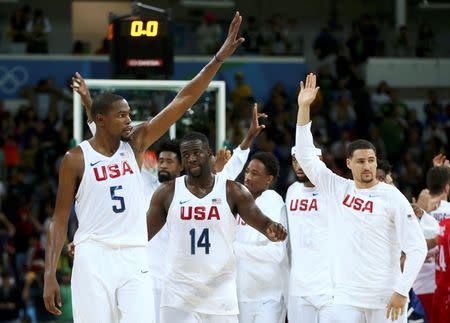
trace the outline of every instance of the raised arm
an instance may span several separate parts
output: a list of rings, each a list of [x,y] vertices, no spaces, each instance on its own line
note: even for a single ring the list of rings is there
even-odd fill
[[[91,97],[90,92],[82,76],[77,72],[76,72],[74,76],[73,75],[71,83],[70,85],[72,89],[80,95],[83,106],[84,106],[87,117],[87,120],[88,124],[92,123],[93,122],[93,118],[91,112],[92,101]]]
[[[148,240],[150,240],[159,232],[166,222],[167,214],[171,203],[173,198],[174,190],[175,186],[175,182],[174,180],[166,182],[158,186],[152,197],[151,201],[150,206],[147,212],[147,220]]]
[[[49,227],[47,241],[45,256],[44,294],[43,296],[46,309],[53,314],[60,315],[61,311],[57,307],[61,307],[61,299],[59,286],[56,277],[57,264],[67,235],[69,214],[73,205],[76,190],[82,170],[83,165],[83,156],[80,148],[76,147],[67,152],[62,161],[59,172],[59,182],[55,208],[52,221]]]
[[[143,152],[166,132],[172,124],[176,122],[198,99],[205,90],[219,69],[224,60],[234,53],[235,49],[245,40],[237,35],[242,21],[242,18],[237,11],[229,27],[228,35],[222,46],[216,54],[204,68],[184,87],[180,91],[171,103],[153,118],[149,121],[136,126],[132,134],[132,144],[136,153]]]
[[[310,116],[310,106],[314,100],[319,89],[316,85],[316,76],[312,73],[307,76],[305,84],[302,80],[300,84],[300,91],[298,97],[298,109],[296,135],[296,150],[295,157],[310,181],[322,191],[327,194],[335,194],[336,189],[342,187],[340,184],[336,185],[336,182],[345,182],[346,180],[338,176],[331,171],[326,166],[317,155],[313,140],[312,134],[310,129],[311,125]]]
[[[259,113],[257,103],[255,103],[253,107],[252,116],[252,121],[246,135],[238,147],[234,149],[233,153],[231,157],[225,165],[223,169],[228,179],[235,180],[242,171],[248,159],[250,149],[255,139],[261,132],[265,127],[265,125],[261,125],[258,120],[261,118],[267,118],[267,115],[264,113]]]
[[[260,232],[272,241],[282,241],[286,239],[287,234],[286,230],[282,224],[272,221],[269,217],[265,216],[255,203],[255,202],[251,194],[242,184],[232,181],[227,181],[227,200],[231,210],[235,213],[238,213],[245,222]]]

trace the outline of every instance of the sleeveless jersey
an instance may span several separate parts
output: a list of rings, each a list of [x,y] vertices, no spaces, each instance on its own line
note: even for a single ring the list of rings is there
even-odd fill
[[[84,157],[84,172],[75,199],[75,209],[79,223],[79,227],[73,240],[76,245],[85,240],[90,239],[113,246],[146,246],[148,240],[147,236],[146,213],[149,205],[144,196],[143,180],[131,146],[127,143],[121,141],[119,147],[112,157],[107,157],[95,151],[87,140],[80,144]]]
[[[169,232],[169,242],[167,251],[168,265],[166,279],[163,284],[161,306],[167,306],[190,312],[218,315],[233,315],[238,314],[237,292],[236,285],[236,262],[233,250],[233,242],[235,238],[235,219],[228,205],[226,193],[226,177],[216,175],[213,190],[203,198],[198,198],[187,189],[185,182],[186,176],[176,178],[173,199],[167,214],[167,224]]]

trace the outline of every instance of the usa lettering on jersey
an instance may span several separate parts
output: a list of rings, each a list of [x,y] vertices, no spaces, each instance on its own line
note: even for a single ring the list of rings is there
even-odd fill
[[[180,218],[183,220],[192,220],[190,219],[199,220],[214,220],[212,219],[220,220],[220,215],[217,206],[214,205],[208,208],[204,206],[182,206],[180,209]]]
[[[318,211],[317,201],[318,200],[314,198],[312,199],[291,199],[289,207],[290,211]]]
[[[106,166],[104,165],[96,167],[93,167],[93,173],[94,171],[95,179],[98,181],[103,181],[108,179],[109,178],[116,178],[121,176],[125,176],[127,174],[134,174],[132,168],[126,160],[124,160],[120,166],[117,164],[108,165]]]
[[[372,213],[373,213],[373,201],[366,201],[360,198],[355,197],[348,194],[347,195],[343,201],[343,205],[349,208],[351,208],[357,211]]]

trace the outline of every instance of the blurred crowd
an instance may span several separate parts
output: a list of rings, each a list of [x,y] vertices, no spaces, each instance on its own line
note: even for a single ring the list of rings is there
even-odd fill
[[[50,80],[42,80],[35,87],[21,90],[21,95],[28,100],[14,115],[0,104],[0,270],[0,317],[18,318],[19,314],[26,320],[44,322],[56,319],[45,311],[42,301],[42,281],[46,232],[52,216],[57,186],[57,171],[60,160],[72,143],[72,93],[69,88],[57,89]],[[348,143],[355,138],[366,138],[375,144],[379,158],[387,159],[393,166],[394,181],[401,191],[411,200],[425,186],[424,175],[435,155],[449,150],[450,113],[450,102],[441,102],[432,90],[424,107],[425,120],[419,120],[415,109],[409,108],[386,82],[381,82],[373,92],[368,91],[355,72],[351,61],[346,72],[335,77],[325,68],[320,68],[318,80],[321,92],[312,109],[313,130],[317,145],[322,149],[326,163],[336,173],[349,177],[345,162],[345,150]],[[290,150],[293,145],[297,112],[296,93],[287,93],[281,82],[271,89],[270,99],[259,106],[268,116],[266,128],[256,141],[253,151],[266,151],[274,153],[281,162],[281,172],[275,188],[283,196],[289,184],[295,180],[295,175],[292,171]],[[242,129],[247,129],[253,102],[252,89],[245,81],[245,74],[236,73],[236,86],[228,93],[227,136],[231,146],[237,146],[243,137]],[[65,252],[59,273],[69,289],[64,294],[66,298],[65,305],[70,306],[70,261]],[[64,317],[59,320],[71,320]]]
[[[366,14],[352,24],[350,35],[343,35],[342,27],[331,14],[328,24],[320,31],[312,44],[317,61],[308,65],[317,75],[321,93],[312,106],[313,134],[329,168],[340,175],[349,176],[345,161],[345,150],[348,143],[356,138],[366,138],[376,146],[378,157],[388,160],[393,166],[393,176],[397,187],[411,200],[425,186],[424,175],[435,155],[440,152],[450,151],[450,102],[441,101],[436,92],[431,90],[423,108],[424,119],[418,118],[418,111],[404,103],[396,90],[383,81],[371,92],[365,85],[361,71],[368,57],[387,55],[386,45],[375,20]],[[0,317],[14,322],[20,318],[22,322],[43,322],[57,320],[45,310],[42,299],[45,235],[53,212],[57,183],[59,161],[72,143],[72,92],[69,87],[62,89],[55,87],[51,80],[41,80],[35,87],[22,90],[20,95],[28,101],[13,114],[0,103]],[[280,82],[271,89],[268,101],[260,104],[260,110],[268,114],[265,131],[258,138],[252,150],[273,152],[279,159],[281,172],[275,188],[284,197],[287,187],[296,179],[291,167],[291,149],[293,145],[297,112],[296,93],[288,93]],[[302,32],[296,19],[283,20],[275,14],[271,19],[262,24],[254,17],[249,17],[243,32],[245,38],[244,53],[256,55],[286,55],[302,53]],[[47,53],[50,24],[43,11],[25,6],[16,10],[11,17],[8,33],[13,43],[28,53]],[[251,86],[246,83],[244,74],[236,73],[236,87],[228,92],[227,137],[232,147],[238,145],[244,134],[242,129],[247,129],[254,100]],[[418,30],[416,41],[412,41],[406,26],[401,27],[392,47],[393,55],[426,57],[433,56],[436,48],[434,33],[429,25],[425,23]],[[202,24],[196,29],[199,53],[211,54],[222,41],[224,31],[213,14],[206,13]],[[70,307],[70,259],[64,251],[59,272],[61,277],[63,304]],[[71,310],[62,309],[67,316],[59,317],[57,321],[71,321]],[[105,41],[97,53],[107,54],[108,45]],[[83,52],[83,44],[75,44],[73,52]]]
[[[362,63],[366,61],[368,57],[434,57],[442,55],[442,44],[437,40],[437,36],[430,23],[425,21],[411,27],[406,25],[396,28],[386,23],[389,19],[368,14],[364,14],[352,21],[343,23],[339,17],[337,8],[332,8],[328,14],[327,22],[313,37],[311,45],[308,26],[301,23],[296,17],[283,17],[279,14],[273,14],[270,18],[263,20],[251,15],[244,21],[243,36],[247,39],[239,53],[245,55],[285,56],[292,55],[304,55],[307,51],[306,47],[312,46],[315,54],[320,61],[330,55],[338,55],[344,51],[356,62]],[[16,53],[48,53],[49,47],[49,35],[52,31],[50,20],[42,9],[32,8],[27,4],[14,10],[11,15],[6,30],[6,38],[9,44],[9,52]],[[175,40],[175,53],[185,52],[181,45],[188,46],[187,53],[192,54],[208,54],[218,49],[226,35],[226,23],[219,20],[214,12],[205,11],[203,16],[191,21],[176,21],[175,26]],[[71,49],[66,49],[73,54],[94,54],[103,55],[109,53],[109,41],[105,38],[98,44],[90,44],[86,39],[75,39]],[[444,52],[449,49],[445,47]]]

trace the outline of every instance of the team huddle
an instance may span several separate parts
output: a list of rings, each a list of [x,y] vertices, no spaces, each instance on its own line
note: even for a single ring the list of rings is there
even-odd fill
[[[425,261],[428,249],[437,248],[431,243],[439,235],[437,249],[442,248],[442,259],[438,262],[440,287],[435,296],[437,318],[432,322],[444,322],[450,315],[450,278],[445,265],[450,259],[448,243],[450,224],[444,216],[441,232],[425,230],[428,212],[420,216],[398,189],[377,179],[377,160],[375,147],[369,141],[357,140],[348,146],[347,163],[354,180],[345,179],[331,172],[321,160],[321,151],[314,146],[309,111],[318,91],[315,75],[311,74],[300,85],[295,145],[292,149],[292,166],[297,178],[287,191],[285,200],[270,187],[279,174],[278,159],[271,153],[257,152],[247,161],[252,142],[265,127],[258,122],[262,116],[254,105],[251,124],[246,136],[228,161],[213,155],[206,136],[196,132],[186,134],[181,140],[159,144],[157,178],[142,168],[144,152],[155,142],[197,101],[224,61],[245,39],[237,37],[242,18],[237,12],[231,23],[225,42],[210,62],[180,91],[172,102],[150,121],[131,128],[130,107],[123,97],[109,93],[100,94],[92,101],[85,83],[79,74],[74,75],[72,86],[81,96],[93,137],[68,151],[61,164],[57,199],[46,250],[44,301],[48,311],[59,315],[61,303],[56,273],[57,263],[66,238],[69,214],[74,203],[79,225],[74,239],[75,253],[72,280],[72,300],[74,322],[248,323],[253,322],[282,323],[288,315],[289,322],[405,322],[408,294]],[[234,181],[246,165],[243,185]]]

